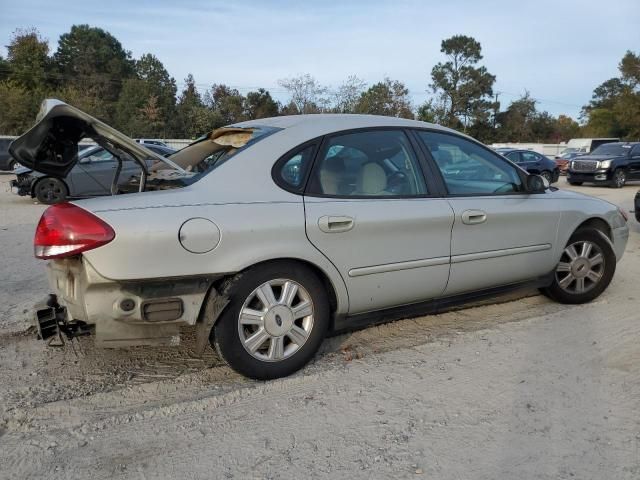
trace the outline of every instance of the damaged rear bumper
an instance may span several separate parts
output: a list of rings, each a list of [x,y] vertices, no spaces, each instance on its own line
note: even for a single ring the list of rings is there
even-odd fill
[[[49,261],[47,268],[49,283],[54,292],[46,306],[36,310],[36,327],[41,338],[49,338],[52,330],[61,331],[71,337],[67,332],[79,325],[83,325],[82,331],[94,331],[96,345],[103,347],[125,347],[139,345],[177,345],[180,341],[180,328],[184,326],[205,325],[196,329],[198,347],[203,350],[207,343],[210,327],[226,303],[219,295],[211,283],[220,276],[157,279],[121,282],[104,278],[82,257]]]

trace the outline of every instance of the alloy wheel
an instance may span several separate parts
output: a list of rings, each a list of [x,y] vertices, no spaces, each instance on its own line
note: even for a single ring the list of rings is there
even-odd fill
[[[314,322],[314,306],[310,293],[300,284],[290,279],[275,279],[264,283],[253,290],[243,304],[238,317],[238,330],[241,342],[246,351],[253,357],[259,360],[267,362],[274,362],[281,361],[292,356],[305,344],[313,328]]]
[[[556,279],[559,286],[562,290],[572,294],[582,294],[587,292],[594,288],[600,281],[604,274],[605,260],[602,252],[599,246],[590,241],[577,241],[567,246],[563,252],[561,259],[556,269]]]
[[[622,170],[616,170],[616,171],[614,175],[614,181],[615,185],[619,188],[623,187],[626,182],[626,175],[624,171]]]

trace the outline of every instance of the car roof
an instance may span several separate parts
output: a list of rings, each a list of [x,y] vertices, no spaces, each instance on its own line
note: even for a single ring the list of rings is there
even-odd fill
[[[288,135],[309,139],[339,131],[363,128],[388,127],[427,128],[460,134],[460,133],[448,128],[425,122],[401,118],[375,115],[351,114],[305,114],[264,118],[238,123],[230,126],[243,128],[258,127],[271,127],[287,130]]]

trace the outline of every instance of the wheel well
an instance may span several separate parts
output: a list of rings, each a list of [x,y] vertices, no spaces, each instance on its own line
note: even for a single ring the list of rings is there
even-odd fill
[[[611,241],[612,239],[612,233],[610,225],[605,221],[599,218],[591,218],[580,224],[576,230],[585,229],[589,228],[598,230],[605,234]]]
[[[307,261],[295,258],[279,258],[264,261],[254,264],[235,274],[223,277],[213,283],[213,287],[220,291],[224,284],[234,277],[241,274],[251,268],[261,265],[272,263],[297,263],[305,266],[314,272],[322,282],[327,292],[329,299],[330,309],[332,313],[336,311],[337,307],[337,297],[335,289],[325,272],[314,264]]]

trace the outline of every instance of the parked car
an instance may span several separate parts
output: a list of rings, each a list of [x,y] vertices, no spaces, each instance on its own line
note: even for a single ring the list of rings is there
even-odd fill
[[[555,163],[559,170],[561,175],[566,175],[569,164],[571,160],[579,156],[587,154],[585,152],[576,148],[566,148],[561,155],[555,157]]]
[[[194,326],[197,353],[210,342],[235,371],[254,378],[267,379],[288,375],[305,365],[315,354],[327,332],[348,330],[371,323],[436,311],[455,304],[523,286],[535,286],[559,302],[580,304],[596,299],[609,285],[629,235],[625,214],[611,203],[569,191],[548,188],[540,176],[529,174],[479,142],[450,129],[413,120],[369,115],[304,115],[254,120],[215,130],[149,169],[146,148],[83,112],[61,102],[47,100],[38,123],[12,144],[12,154],[23,164],[49,175],[65,176],[78,161],[68,148],[88,131],[115,152],[127,151],[147,174],[140,177],[140,193],[88,199],[49,206],[37,226],[34,241],[35,257],[48,260],[48,274],[53,295],[35,312],[40,338],[93,333],[99,346],[176,345],[182,326]],[[173,180],[158,191],[157,177]]]
[[[167,147],[169,146],[163,141],[154,139],[136,139],[136,142],[140,143],[144,145],[153,145]]]
[[[16,163],[12,156],[9,153],[9,146],[13,139],[11,138],[0,138],[0,171],[13,171],[16,165]]]
[[[560,175],[560,170],[555,162],[543,155],[533,151],[525,150],[501,148],[495,150],[530,173],[539,175],[546,179],[550,183],[556,183]]]
[[[77,163],[65,177],[44,174],[25,167],[16,169],[16,179],[11,182],[13,193],[23,196],[30,196],[45,204],[53,204],[65,201],[69,198],[87,197],[111,194],[111,187],[118,164],[116,157],[102,146],[91,146],[79,150]],[[132,177],[139,177],[141,170],[139,164],[133,160],[130,156],[126,156],[119,174],[119,185],[122,189],[129,183]],[[144,145],[150,150],[165,157],[173,154],[175,150],[165,147],[154,145]]]
[[[640,180],[640,142],[617,142],[602,145],[589,154],[576,158],[570,162],[567,174],[567,181],[572,185],[581,185],[585,182],[608,185],[615,188],[622,188],[628,180]]]

